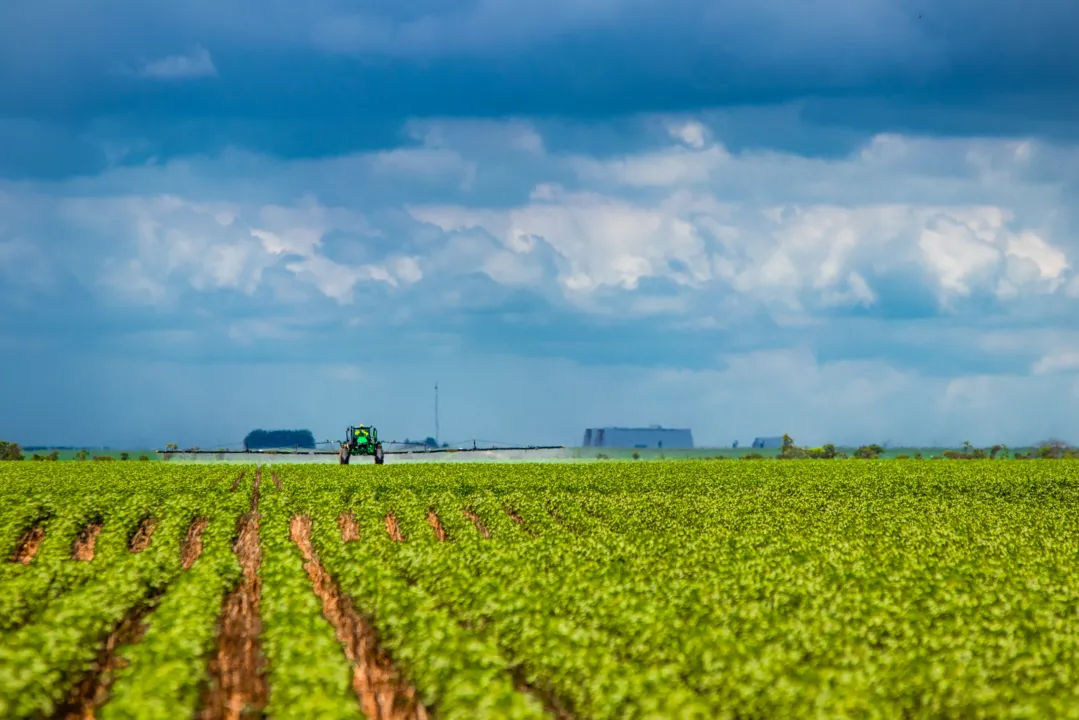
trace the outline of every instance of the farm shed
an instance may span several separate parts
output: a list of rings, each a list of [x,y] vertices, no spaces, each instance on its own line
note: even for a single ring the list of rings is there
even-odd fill
[[[605,427],[585,429],[583,447],[639,448],[664,449],[687,449],[694,448],[691,429],[682,429],[664,428],[658,425],[645,428]]]

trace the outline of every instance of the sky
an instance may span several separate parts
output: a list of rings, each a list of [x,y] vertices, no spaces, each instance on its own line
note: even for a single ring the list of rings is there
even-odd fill
[[[28,445],[209,446],[239,442],[251,428],[310,428],[319,439],[339,439],[348,424],[375,423],[386,440],[434,435],[434,383],[439,383],[440,440],[576,445],[588,426],[688,426],[701,447],[788,433],[800,444],[1023,445],[1053,437],[1079,441],[1079,44],[1079,5],[1065,0],[936,0],[662,0],[446,1],[44,0],[0,5],[0,366],[5,382],[0,438]]]

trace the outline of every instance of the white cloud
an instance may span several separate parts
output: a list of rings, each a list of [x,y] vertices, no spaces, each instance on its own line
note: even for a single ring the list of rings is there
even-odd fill
[[[670,136],[676,139],[695,149],[699,149],[703,148],[707,141],[709,136],[709,131],[702,123],[693,121],[670,125],[669,130]]]
[[[217,75],[217,69],[213,62],[209,51],[199,45],[186,54],[167,56],[147,63],[141,68],[140,73],[141,77],[164,80],[176,80],[191,79],[203,77],[213,77]]]
[[[1032,367],[1032,372],[1036,374],[1046,374],[1074,370],[1079,370],[1079,351],[1063,351],[1046,355],[1039,359]]]
[[[962,306],[951,301],[975,293],[994,293],[1000,302],[1019,305],[1032,295],[1079,293],[1079,279],[1072,274],[1066,212],[1056,188],[1025,180],[1050,154],[1034,141],[942,140],[882,134],[846,157],[826,160],[771,151],[729,153],[700,120],[681,118],[661,125],[672,140],[668,148],[610,157],[550,153],[535,127],[526,122],[422,121],[407,128],[422,147],[287,163],[233,151],[216,160],[183,161],[156,168],[118,168],[97,181],[71,181],[79,195],[59,202],[71,233],[128,239],[98,249],[105,285],[157,303],[176,297],[176,281],[196,290],[230,290],[250,294],[268,285],[279,302],[305,303],[312,297],[304,287],[346,305],[359,282],[403,290],[417,287],[416,303],[457,291],[459,279],[478,271],[507,288],[527,288],[595,313],[683,312],[682,323],[696,324],[734,310],[743,315],[763,308],[783,324],[810,322],[816,309],[881,303],[878,282],[892,274],[927,279],[946,312]],[[102,192],[102,187],[188,188],[184,193],[137,195]],[[651,281],[661,281],[674,291],[666,300],[652,291]],[[970,157],[986,158],[993,180],[971,164]],[[15,187],[5,208],[26,202]],[[416,202],[418,180],[428,202]],[[84,280],[93,270],[73,270]]]
[[[613,160],[597,160],[593,158],[573,158],[570,162],[580,178],[587,182],[598,182],[642,188],[659,187],[673,187],[706,183],[730,161],[731,157],[722,146],[714,145],[700,151],[694,151],[680,148],[663,151],[625,157]]]

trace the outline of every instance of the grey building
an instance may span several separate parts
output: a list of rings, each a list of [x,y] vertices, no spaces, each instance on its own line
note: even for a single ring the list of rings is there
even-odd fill
[[[583,447],[599,447],[657,449],[687,449],[694,448],[691,429],[681,429],[663,428],[657,424],[646,428],[631,428],[615,427],[593,428],[585,429]]]
[[[761,449],[768,448],[781,448],[783,443],[783,439],[782,435],[777,437],[759,437],[755,438],[752,444],[753,448]]]

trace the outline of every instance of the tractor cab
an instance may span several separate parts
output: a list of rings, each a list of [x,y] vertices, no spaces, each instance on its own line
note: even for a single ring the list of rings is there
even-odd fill
[[[346,440],[341,444],[340,459],[340,464],[349,464],[350,455],[373,455],[376,464],[383,464],[384,458],[382,444],[378,441],[377,429],[372,426],[359,425],[354,427],[350,426],[346,432]]]
[[[377,431],[374,427],[361,426],[350,428],[351,434],[351,444],[359,446],[368,444],[377,443]]]

